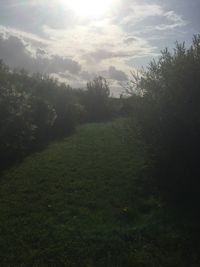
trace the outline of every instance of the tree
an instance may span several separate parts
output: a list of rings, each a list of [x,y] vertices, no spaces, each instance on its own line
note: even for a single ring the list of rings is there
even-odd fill
[[[6,167],[17,159],[24,157],[28,153],[43,146],[53,139],[58,138],[70,133],[74,128],[80,116],[81,109],[77,104],[77,100],[74,96],[70,87],[60,84],[47,76],[45,77],[39,74],[31,76],[24,71],[18,72],[11,70],[0,61],[0,136],[1,140],[0,149],[0,169]]]
[[[94,121],[105,119],[109,116],[109,108],[108,101],[110,93],[109,87],[107,82],[106,79],[100,76],[100,77],[95,78],[94,80],[87,83],[87,90],[85,96],[84,102],[88,116],[88,119]]]
[[[146,143],[149,149],[151,158],[155,164],[154,166],[156,182],[163,195],[169,200],[178,203],[191,204],[196,207],[199,207],[200,193],[200,171],[199,167],[200,135],[200,35],[194,37],[193,42],[190,48],[186,49],[185,44],[181,44],[177,43],[173,53],[165,49],[162,53],[158,61],[152,61],[149,65],[148,70],[144,72],[140,80],[137,84],[145,94],[140,99],[140,104],[134,107],[134,116],[136,116],[140,126],[140,132]]]

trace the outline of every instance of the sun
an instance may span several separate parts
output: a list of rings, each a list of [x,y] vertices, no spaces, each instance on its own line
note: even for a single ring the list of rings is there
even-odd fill
[[[113,0],[61,0],[61,3],[64,8],[68,8],[72,10],[77,16],[83,17],[98,18],[104,16],[107,12],[111,6]]]

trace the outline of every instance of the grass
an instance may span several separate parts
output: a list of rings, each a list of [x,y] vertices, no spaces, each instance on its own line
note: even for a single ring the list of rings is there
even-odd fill
[[[127,133],[124,120],[117,120],[112,122],[84,125],[78,128],[75,134],[61,141],[50,145],[45,151],[34,154],[25,159],[23,163],[5,172],[0,181],[0,266],[5,267],[53,266],[80,267],[126,267],[130,266],[139,267],[173,267],[180,266],[195,267],[200,266],[197,252],[193,250],[194,244],[190,244],[190,234],[183,233],[178,221],[167,211],[163,207],[159,200],[149,193],[145,192],[144,186],[140,180],[141,175],[146,163],[144,146],[138,141],[132,140],[131,144],[126,142]]]

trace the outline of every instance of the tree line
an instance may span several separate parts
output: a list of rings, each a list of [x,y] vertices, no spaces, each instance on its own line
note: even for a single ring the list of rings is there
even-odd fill
[[[103,120],[111,118],[114,114],[113,101],[109,97],[110,93],[107,81],[102,77],[97,77],[92,81],[87,83],[87,90],[75,90],[63,83],[58,83],[55,79],[39,74],[30,75],[23,70],[18,72],[10,69],[1,60],[0,65],[0,136],[1,140],[0,149],[0,169],[2,169],[31,152],[41,148],[52,140],[63,137],[71,133],[75,128],[78,123]]]

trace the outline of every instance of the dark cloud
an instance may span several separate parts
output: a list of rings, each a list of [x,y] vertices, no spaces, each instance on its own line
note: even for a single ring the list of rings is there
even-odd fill
[[[127,81],[128,79],[127,75],[122,71],[117,69],[113,66],[110,66],[109,71],[108,69],[109,78],[114,80],[121,81]]]
[[[84,80],[88,81],[93,79],[95,75],[87,71],[83,71],[80,73],[80,77]]]
[[[0,58],[7,64],[12,68],[24,68],[32,73],[36,72],[47,73],[47,74],[54,73],[63,72],[67,71],[72,74],[78,74],[81,70],[81,65],[77,62],[69,58],[63,58],[59,56],[55,55],[49,56],[45,50],[40,48],[35,49],[30,46],[32,45],[27,43],[21,39],[17,37],[11,36],[6,39],[0,36]]]
[[[11,36],[7,39],[2,38],[4,37],[0,37],[0,58],[4,60],[3,61],[11,67],[13,68],[18,67],[20,66],[21,68],[26,67],[27,67],[30,69],[29,63],[30,65],[30,56],[26,48],[26,45],[22,43],[22,42],[19,38],[12,36]]]
[[[129,44],[135,42],[139,41],[138,40],[137,38],[133,37],[129,37],[125,39],[124,38],[124,43]]]
[[[83,59],[89,62],[101,62],[102,60],[114,58],[122,58],[129,57],[132,55],[128,52],[124,51],[120,51],[114,52],[109,50],[103,49],[98,49],[98,50],[90,52],[87,53],[83,55]]]
[[[37,48],[36,52],[38,56],[43,56],[47,54],[45,50],[40,48]]]
[[[68,71],[72,74],[78,74],[81,70],[81,65],[75,61],[71,59],[67,58],[63,58],[58,56],[54,56],[50,58],[52,59],[48,59],[49,63],[52,64],[48,67],[48,71],[52,73],[55,72]]]

